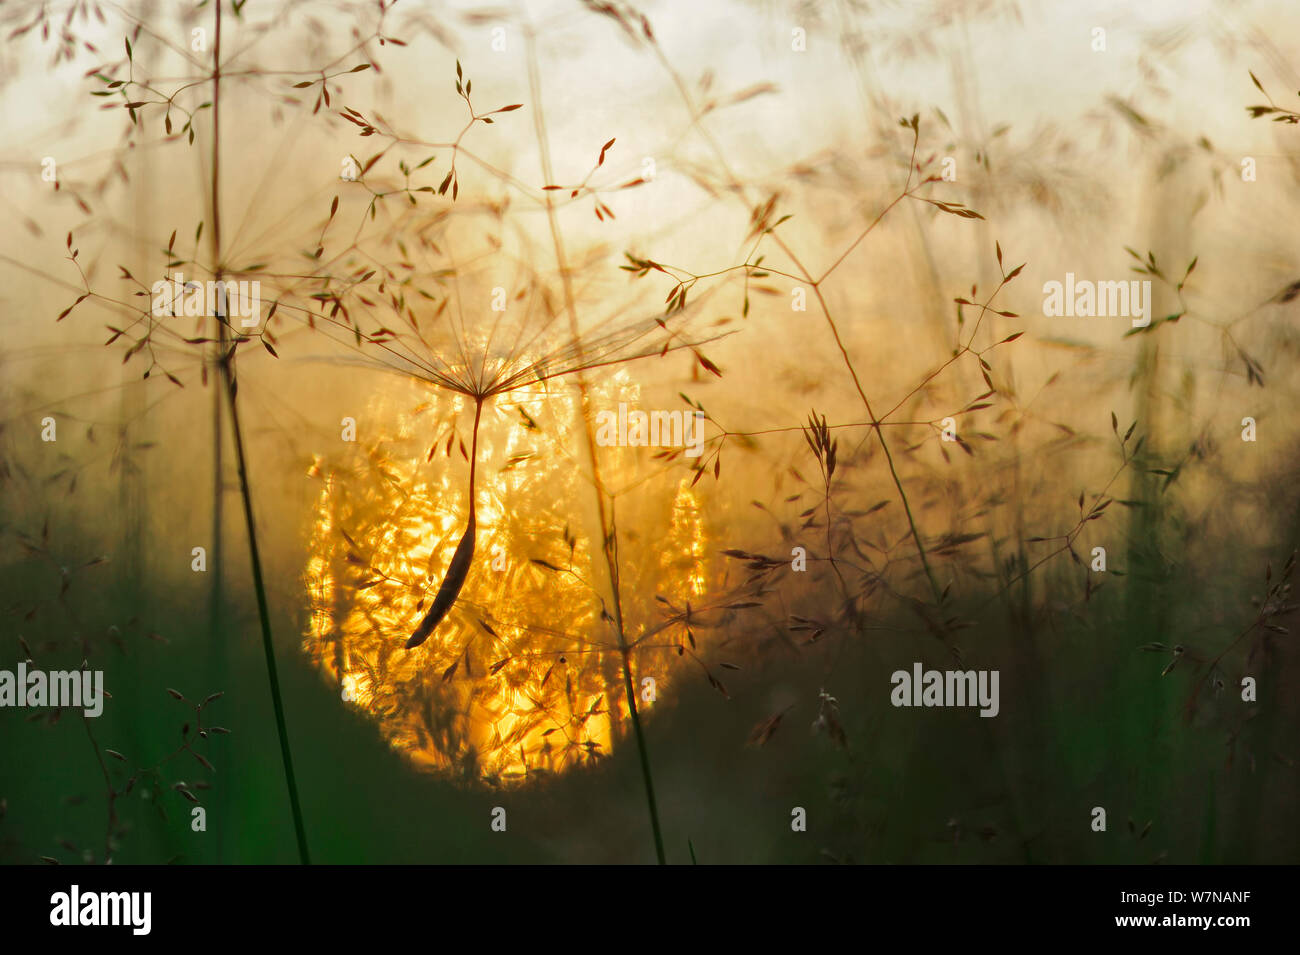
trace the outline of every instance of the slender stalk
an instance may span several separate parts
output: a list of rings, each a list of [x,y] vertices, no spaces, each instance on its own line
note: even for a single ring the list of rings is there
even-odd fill
[[[294,823],[300,861],[303,865],[311,864],[292,760],[274,652],[268,605],[256,532],[242,431],[239,420],[236,397],[237,390],[233,367],[235,347],[230,340],[224,295],[217,316],[221,353],[219,363],[222,385],[228,404],[241,495],[249,544],[251,571],[257,599],[263,646],[283,764]],[[224,264],[221,257],[220,150],[220,102],[222,26],[221,3],[217,2],[215,6],[215,23],[212,115],[213,123],[211,196],[212,206],[210,240],[215,267],[214,276],[219,288],[224,276]]]
[[[914,129],[914,139],[908,166],[907,180],[901,193],[893,199],[828,268],[817,278],[802,263],[785,241],[776,232],[771,233],[774,242],[788,256],[812,287],[846,367],[871,420],[871,425],[877,435],[893,481],[908,520],[910,532],[937,606],[942,603],[942,591],[933,572],[913,515],[909,499],[895,465],[891,451],[881,426],[882,421],[875,416],[821,289],[822,284],[875,228],[894,207],[911,195],[919,133]],[[732,190],[749,205],[748,191],[736,175],[719,144],[700,121],[702,115],[685,83],[669,62],[659,45],[652,41],[652,47],[661,64],[675,84],[698,132],[714,153],[727,177]]]
[[[209,663],[214,676],[223,676],[224,655],[221,648],[224,592],[224,546],[223,542],[225,485],[224,480],[224,451],[222,414],[223,388],[214,386],[212,427],[213,449],[213,504],[210,546],[211,558],[211,583],[209,613],[210,646]],[[218,211],[220,155],[219,148],[220,135],[219,116],[221,21],[220,3],[217,3],[214,62],[214,121],[212,155],[212,184],[213,206],[210,240],[220,280],[220,216]],[[213,343],[213,365],[218,367],[229,347],[226,322],[218,321],[217,341]],[[219,862],[223,855],[225,826],[219,826],[217,838],[217,852]],[[220,799],[223,807],[230,805],[225,787],[221,787]]]
[[[469,502],[470,522],[474,522],[475,512],[476,470],[477,460],[477,444],[481,415],[484,399],[480,396],[476,401],[472,437],[472,444],[470,460],[471,466],[469,488]]]
[[[226,659],[222,639],[224,588],[224,548],[223,541],[225,488],[224,483],[224,458],[222,412],[223,391],[222,387],[213,387],[212,429],[213,505],[209,546],[210,550],[209,637],[209,668],[211,677],[219,687],[226,681]],[[224,859],[226,826],[220,825],[216,831],[218,863]],[[222,785],[218,792],[219,807],[229,807],[228,787]],[[220,361],[222,344],[216,342],[214,366]]]
[[[858,376],[821,289],[820,281],[812,283],[813,290],[857,391],[873,424],[891,476],[908,521],[910,532],[937,605],[942,603],[942,591],[933,573],[913,515],[909,499],[895,465],[891,451]],[[787,250],[799,269],[807,275],[807,271],[793,254]]]
[[[590,399],[585,373],[579,372],[577,378],[586,445],[596,493],[602,540],[602,547],[610,580],[613,614],[621,657],[625,694],[641,767],[657,860],[662,865],[667,863],[648,753],[637,705],[631,666],[631,647],[627,641],[621,605],[619,576],[614,528],[607,508],[589,407]],[[571,335],[576,342],[580,341],[575,299],[567,256],[553,203],[549,191],[545,199],[547,217],[562,282]],[[530,90],[534,105],[533,115],[545,181],[554,182],[541,102],[540,84],[534,35],[529,29],[526,33]],[[579,365],[584,360],[579,352]]]
[[[257,599],[263,646],[284,769],[294,822],[300,860],[305,865],[310,864],[310,860],[289,743],[274,651],[267,599],[257,540],[242,432],[238,415],[231,352],[221,364],[224,388],[228,401],[240,488],[250,551],[251,572]]]

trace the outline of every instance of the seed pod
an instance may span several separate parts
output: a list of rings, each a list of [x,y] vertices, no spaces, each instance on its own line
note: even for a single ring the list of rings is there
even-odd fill
[[[470,569],[474,552],[476,521],[473,513],[471,512],[466,532],[459,543],[448,568],[447,574],[430,609],[406,644],[406,649],[417,647],[425,641],[454,604],[461,590]]]

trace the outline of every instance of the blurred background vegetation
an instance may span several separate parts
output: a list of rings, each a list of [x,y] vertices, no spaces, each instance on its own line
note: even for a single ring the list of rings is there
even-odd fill
[[[258,277],[278,313],[238,348],[238,398],[282,693],[308,844],[315,862],[653,862],[656,854],[617,648],[621,626],[634,680],[657,680],[641,714],[667,862],[1287,863],[1297,859],[1297,668],[1284,581],[1299,534],[1295,407],[1297,158],[1294,10],[1281,3],[1155,5],[1139,12],[1104,5],[711,3],[686,18],[668,4],[553,3],[435,13],[418,4],[225,4],[222,102],[212,107],[214,6],[76,1],[0,8],[3,204],[12,228],[0,248],[0,668],[102,668],[111,698],[102,717],[0,709],[0,859],[6,862],[291,862],[298,858],[262,648],[231,436],[216,376],[225,348],[214,317],[149,321],[137,292],[168,271]],[[403,657],[418,600],[436,589],[464,524],[466,404],[402,375],[381,330],[393,327],[434,360],[492,348],[494,288],[509,291],[508,325],[536,344],[506,355],[527,364],[552,346],[670,311],[667,355],[511,392],[484,418],[479,562],[438,638]],[[683,394],[710,416],[701,473],[685,457],[583,444],[596,410],[618,406],[688,410]],[[1001,671],[1001,713],[891,707],[890,673],[916,662]],[[1126,318],[1044,318],[1040,287],[1069,273],[1091,280],[1151,279],[1154,324],[1134,335]],[[214,218],[212,114],[221,112],[221,198]],[[827,419],[835,468],[807,423]],[[192,797],[207,810],[207,831],[191,830]],[[41,179],[43,157],[57,160],[59,189]],[[1242,677],[1258,680],[1258,702],[1241,702]],[[792,808],[807,809],[808,832],[791,832]],[[207,572],[190,570],[194,546],[208,549]],[[963,442],[942,441],[948,415]]]

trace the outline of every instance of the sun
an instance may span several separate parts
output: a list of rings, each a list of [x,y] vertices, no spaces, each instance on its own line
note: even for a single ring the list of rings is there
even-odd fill
[[[375,397],[368,419],[395,421],[394,431],[360,447],[345,465],[330,466],[319,458],[310,472],[322,482],[314,514],[305,578],[312,609],[303,648],[339,690],[341,700],[369,714],[391,745],[422,766],[471,778],[517,781],[582,765],[607,755],[625,734],[628,716],[618,641],[584,524],[593,491],[579,466],[578,437],[553,414],[556,396],[537,386],[514,391],[485,407],[479,445],[477,550],[460,598],[423,644],[407,651],[406,640],[424,615],[459,542],[467,512],[466,459],[455,423],[473,415],[472,399],[439,391],[407,411],[394,398]],[[704,518],[696,493],[679,473],[638,498],[638,529],[620,548],[624,592],[662,594],[674,603],[703,599],[711,580]],[[657,691],[637,700],[641,709],[652,706],[681,655],[676,637],[666,630],[633,649],[634,687],[650,676]],[[636,468],[631,449],[617,449],[609,466]],[[656,612],[634,601],[624,619]],[[642,515],[656,515],[661,527],[645,526]]]

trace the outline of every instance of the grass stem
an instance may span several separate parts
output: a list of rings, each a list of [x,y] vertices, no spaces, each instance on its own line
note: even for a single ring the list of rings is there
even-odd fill
[[[230,341],[228,322],[222,306],[217,315],[221,353],[219,365],[223,388],[228,404],[240,488],[250,551],[251,572],[257,599],[262,639],[282,759],[294,823],[300,862],[306,866],[310,860],[294,771],[275,657],[266,592],[256,531],[242,430],[239,421],[236,398],[237,390],[233,367],[235,346]],[[224,266],[221,256],[220,150],[222,14],[220,2],[214,5],[215,24],[212,115],[213,121],[211,196],[212,205],[210,239],[215,266],[214,275],[216,283],[223,282]]]
[[[579,373],[577,378],[586,443],[597,499],[603,550],[609,575],[616,632],[621,656],[624,687],[643,778],[658,864],[667,864],[648,751],[636,702],[635,688],[631,668],[631,646],[627,641],[621,605],[618,566],[614,551],[616,530],[608,513],[589,410],[589,393],[585,374]],[[580,341],[575,299],[567,256],[551,195],[547,192],[545,200],[546,212],[561,278],[571,333],[575,341]],[[545,181],[554,182],[547,142],[534,35],[528,30],[527,35],[530,90],[535,107],[533,114]]]

